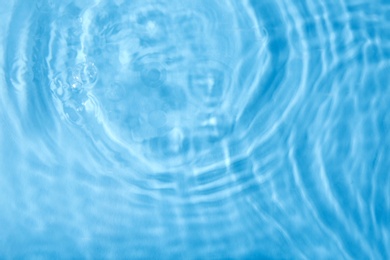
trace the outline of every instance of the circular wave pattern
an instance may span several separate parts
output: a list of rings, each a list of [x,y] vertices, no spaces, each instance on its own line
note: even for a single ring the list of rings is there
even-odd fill
[[[355,258],[389,259],[390,218],[389,137],[390,117],[386,114],[390,98],[387,86],[390,81],[388,22],[389,3],[345,0],[332,3],[277,1],[126,1],[128,0],[38,1],[9,1],[0,13],[5,17],[0,23],[1,71],[0,189],[4,195],[0,197],[0,222],[6,227],[0,236],[0,256],[15,258],[25,257],[108,258],[281,258]]]
[[[196,156],[209,150],[231,131],[234,115],[229,113],[230,103],[223,104],[226,97],[232,90],[232,74],[230,66],[236,64],[242,50],[238,41],[240,31],[231,28],[247,26],[238,24],[233,14],[217,5],[209,10],[203,10],[200,5],[189,7],[179,3],[172,3],[166,6],[158,3],[147,4],[134,2],[115,5],[103,2],[95,5],[86,7],[85,11],[72,5],[65,7],[72,15],[65,14],[53,23],[53,28],[51,45],[53,60],[50,70],[55,75],[61,72],[64,67],[71,67],[61,79],[57,78],[53,82],[55,91],[54,96],[62,101],[59,109],[70,121],[88,126],[85,122],[93,118],[102,128],[101,133],[114,145],[120,145],[135,159],[143,161],[158,171],[188,165]],[[226,22],[215,20],[217,15],[227,16]],[[218,48],[220,39],[226,39],[225,48]],[[252,41],[260,37],[259,33],[253,30]],[[62,50],[68,50],[68,56],[62,54]]]

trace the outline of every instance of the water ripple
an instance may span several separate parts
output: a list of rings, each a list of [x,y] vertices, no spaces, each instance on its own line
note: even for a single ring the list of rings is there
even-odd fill
[[[0,188],[0,221],[3,227],[0,237],[0,258],[130,258],[299,258],[387,259],[390,255],[390,180],[388,176],[390,143],[387,132],[390,126],[387,110],[390,98],[389,32],[390,5],[383,1],[340,1],[324,3],[305,1],[205,1],[190,2],[154,0],[141,1],[114,0],[55,1],[47,0],[25,1],[14,0],[2,3],[0,29]]]

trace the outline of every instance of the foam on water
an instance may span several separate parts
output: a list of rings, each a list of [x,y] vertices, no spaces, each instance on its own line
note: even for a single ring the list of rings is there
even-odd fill
[[[190,1],[136,0],[30,1],[1,1],[0,43],[0,258],[268,258],[309,258],[386,259],[390,257],[390,176],[387,172],[390,162],[389,116],[387,112],[390,102],[390,49],[389,24],[390,4],[385,1],[340,1],[325,3],[305,1],[209,0]]]

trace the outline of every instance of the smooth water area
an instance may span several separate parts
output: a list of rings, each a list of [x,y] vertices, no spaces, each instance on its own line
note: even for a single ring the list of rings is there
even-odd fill
[[[7,259],[313,259],[390,259],[390,0],[291,1],[287,0],[33,0],[0,0],[0,259]]]

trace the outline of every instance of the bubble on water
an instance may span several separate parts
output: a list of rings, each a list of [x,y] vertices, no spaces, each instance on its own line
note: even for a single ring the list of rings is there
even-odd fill
[[[79,63],[61,73],[57,74],[53,79],[50,86],[54,97],[58,99],[59,103],[59,112],[70,122],[74,124],[80,124],[82,119],[82,114],[89,98],[88,94],[91,87],[96,80],[97,70],[92,62],[82,62],[84,63]]]
[[[87,83],[92,84],[96,82],[98,72],[96,67],[94,63],[92,62],[88,62],[84,64],[84,75]]]
[[[97,69],[93,62],[84,62],[76,65],[68,71],[68,81],[67,83],[74,89],[89,89],[92,87],[95,82],[97,78]]]
[[[78,114],[83,120],[97,119],[102,126],[102,130],[112,141],[125,147],[130,147],[152,162],[156,160],[164,164],[164,158],[168,157],[171,162],[183,162],[191,156],[195,145],[194,138],[198,138],[200,142],[207,143],[211,138],[217,140],[226,135],[224,121],[217,116],[207,118],[201,115],[217,109],[222,101],[230,84],[230,70],[223,63],[210,59],[220,60],[221,56],[215,48],[215,37],[219,37],[207,23],[211,16],[203,14],[196,8],[184,8],[179,4],[170,12],[166,12],[166,5],[138,3],[126,3],[123,7],[132,7],[131,11],[118,8],[101,8],[97,5],[97,12],[91,12],[90,24],[86,24],[88,16],[84,15],[84,22],[77,23],[78,14],[66,18],[69,22],[73,21],[72,25],[63,24],[64,35],[68,35],[68,30],[77,29],[80,24],[87,28],[88,37],[76,48],[68,48],[73,54],[66,56],[67,60],[64,65],[71,70],[61,72],[62,88],[56,87],[57,96],[69,97],[65,100],[61,99],[67,119],[73,122],[78,122]],[[77,109],[77,104],[81,105],[85,111],[80,113]],[[96,98],[96,102],[90,102],[89,97]],[[195,54],[191,48],[198,50]],[[98,70],[104,68],[104,73]],[[207,149],[206,145],[201,149]]]
[[[68,80],[67,82],[72,89],[80,91],[82,86],[83,86],[83,83],[79,75],[76,71],[72,70],[68,75]]]
[[[166,78],[166,71],[161,65],[157,64],[149,64],[145,66],[145,67],[141,72],[141,79],[143,83],[147,86],[152,87],[157,87],[161,85],[165,82]]]
[[[66,83],[62,78],[61,75],[57,75],[52,81],[50,86],[53,94],[55,96],[61,100],[64,101],[71,99],[72,94],[71,93],[69,90],[69,86]]]

